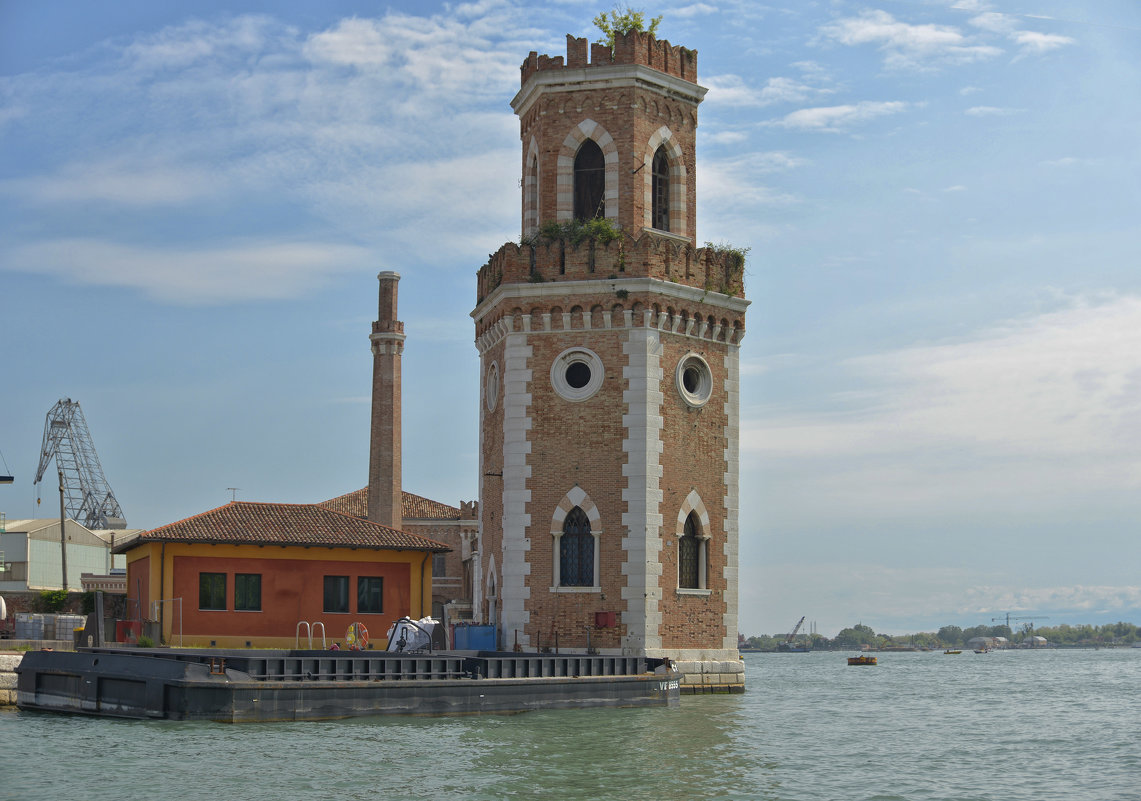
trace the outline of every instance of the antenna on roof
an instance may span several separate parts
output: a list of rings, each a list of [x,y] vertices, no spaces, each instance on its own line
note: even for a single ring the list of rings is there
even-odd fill
[[[236,501],[236,492],[241,488],[231,487],[225,488],[232,493],[231,501],[233,502]]]

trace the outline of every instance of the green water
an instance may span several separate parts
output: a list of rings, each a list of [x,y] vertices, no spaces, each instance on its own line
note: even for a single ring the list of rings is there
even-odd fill
[[[330,722],[241,725],[124,721],[20,712],[0,713],[0,799],[451,799],[557,798],[562,799],[981,799],[1121,799],[1141,797],[1141,649],[1102,651],[880,654],[878,667],[848,667],[842,653],[746,655],[748,691],[744,695],[685,697],[676,709],[581,710],[451,719],[364,719]]]

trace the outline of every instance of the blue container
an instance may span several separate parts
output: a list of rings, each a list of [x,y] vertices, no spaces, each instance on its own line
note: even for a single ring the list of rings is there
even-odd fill
[[[496,627],[492,625],[456,624],[454,628],[454,649],[459,650],[475,650],[492,651],[496,650]]]

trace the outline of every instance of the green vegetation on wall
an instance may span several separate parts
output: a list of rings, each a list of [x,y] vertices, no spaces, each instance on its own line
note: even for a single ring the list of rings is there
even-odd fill
[[[620,35],[624,36],[633,31],[646,32],[654,36],[662,19],[661,15],[650,20],[648,27],[646,26],[644,10],[632,10],[629,6],[617,5],[612,11],[599,13],[593,20],[594,25],[602,31],[603,37],[596,43],[608,45],[613,53],[616,37]]]

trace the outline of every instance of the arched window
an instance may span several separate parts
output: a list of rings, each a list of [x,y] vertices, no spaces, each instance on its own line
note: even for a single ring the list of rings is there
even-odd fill
[[[659,146],[655,153],[652,164],[652,225],[655,229],[669,232],[670,228],[669,220],[670,216],[670,167],[665,146]]]
[[[525,233],[530,234],[539,227],[538,188],[538,157],[533,155],[526,179],[526,202],[524,227]]]
[[[590,523],[585,512],[578,505],[566,515],[560,540],[560,586],[576,586],[589,587],[594,586],[594,538],[590,529]]]
[[[575,158],[574,167],[574,192],[573,199],[574,205],[573,214],[575,219],[584,220],[605,216],[604,186],[605,182],[605,169],[604,158],[601,148],[592,140],[588,139],[583,144]]]
[[[685,521],[683,535],[679,541],[679,587],[685,589],[698,589],[703,587],[701,572],[702,563],[701,552],[703,543],[699,536],[698,520],[695,512],[690,512]]]

